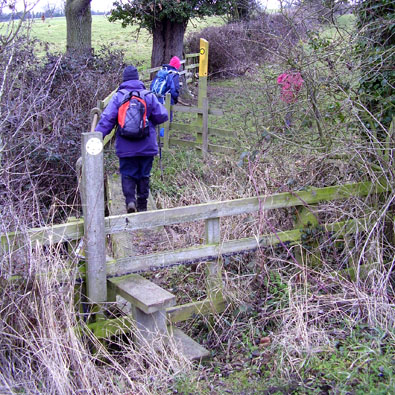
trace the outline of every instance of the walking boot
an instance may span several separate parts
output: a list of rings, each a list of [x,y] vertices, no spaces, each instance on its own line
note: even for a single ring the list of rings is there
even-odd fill
[[[147,201],[149,194],[149,181],[150,181],[149,177],[147,177],[139,180],[138,179],[137,186],[137,210],[138,212],[147,211]]]
[[[122,175],[121,179],[122,183],[122,190],[125,197],[126,205],[126,209],[127,213],[132,213],[136,212],[136,181],[134,178],[123,175]]]
[[[133,201],[129,201],[131,202],[127,203],[126,207],[127,211],[127,213],[132,213],[136,212],[136,203]]]
[[[138,197],[137,200],[137,212],[140,212],[147,211],[147,206],[148,204],[147,199],[142,198]]]

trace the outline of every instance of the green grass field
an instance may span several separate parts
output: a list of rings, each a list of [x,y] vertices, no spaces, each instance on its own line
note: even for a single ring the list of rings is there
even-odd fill
[[[135,64],[144,69],[150,67],[150,62],[152,47],[152,37],[147,30],[143,29],[139,32],[137,26],[129,26],[125,28],[121,27],[121,22],[110,23],[105,15],[94,15],[92,18],[92,46],[96,52],[103,48],[119,49],[125,53],[125,59]],[[39,19],[35,19],[32,23],[31,32],[32,36],[44,42],[48,43],[49,49],[54,52],[64,52],[66,48],[66,17],[47,19],[43,22]],[[186,35],[197,30],[200,30],[207,26],[220,25],[225,22],[219,17],[212,17],[204,20],[192,21],[188,24]]]
[[[143,30],[137,35],[137,27],[132,27],[122,28],[121,22],[110,23],[106,17],[101,15],[96,15],[92,17],[92,46],[96,52],[103,48],[114,48],[124,51],[126,60],[147,67],[151,56],[152,44],[152,39],[146,30]],[[38,19],[34,20],[32,26],[32,36],[40,40],[49,44],[49,49],[55,53],[65,52],[66,48],[66,17],[47,19],[43,22]]]

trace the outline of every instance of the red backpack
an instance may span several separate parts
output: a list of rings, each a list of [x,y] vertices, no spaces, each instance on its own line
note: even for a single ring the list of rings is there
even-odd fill
[[[118,124],[117,133],[124,138],[131,140],[140,140],[146,138],[149,134],[149,122],[147,118],[147,104],[144,97],[150,92],[144,90],[138,91],[130,91],[123,89],[119,91],[125,94],[124,95],[118,110]]]

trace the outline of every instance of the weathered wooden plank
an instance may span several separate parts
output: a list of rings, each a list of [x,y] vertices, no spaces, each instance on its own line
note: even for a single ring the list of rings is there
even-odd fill
[[[206,281],[207,295],[210,300],[215,301],[217,298],[222,299],[222,276],[221,269],[222,263],[219,259],[209,262],[206,266]],[[220,244],[221,240],[220,231],[220,218],[212,218],[205,221],[205,240],[206,244],[212,244],[216,245]]]
[[[202,115],[202,128],[201,132],[202,136],[202,146],[201,148],[204,156],[208,151],[208,147],[209,143],[208,138],[208,100],[206,96],[202,101],[203,114]]]
[[[105,320],[101,320],[87,325],[88,329],[91,330],[98,339],[103,339],[108,338],[112,336],[117,335],[128,333],[135,328],[135,324],[133,316],[129,315],[130,316],[123,316],[118,318]]]
[[[210,218],[229,216],[255,212],[261,210],[268,210],[272,209],[299,206],[306,204],[315,204],[321,202],[347,198],[351,196],[365,196],[371,193],[376,193],[385,191],[387,187],[383,184],[372,185],[369,181],[355,184],[346,184],[342,186],[336,186],[321,188],[312,188],[308,191],[286,192],[273,195],[238,199],[219,202],[212,202],[189,206],[158,210],[154,212],[149,212],[109,217],[106,218],[106,228],[108,233],[112,233],[127,230],[134,230],[148,228],[152,226],[162,226],[202,220]]]
[[[195,132],[196,130],[196,125],[172,122],[171,124],[170,122],[170,130],[172,131],[191,132]]]
[[[141,276],[134,274],[128,276],[113,278],[108,280],[109,288],[115,290],[113,291],[131,303],[133,317],[136,325],[135,340],[139,347],[143,347],[148,344],[153,345],[163,337],[168,335],[165,308],[175,305],[175,296],[157,285]]]
[[[174,305],[175,303],[175,296],[169,292],[141,276],[135,274],[131,274],[126,276],[109,279],[109,286],[115,288],[117,294],[118,294],[131,303],[136,306],[146,314],[150,314]]]
[[[189,148],[194,148],[201,149],[201,147],[197,146],[197,142],[195,141],[179,139],[174,138],[170,138],[169,141],[169,146],[179,146]],[[208,144],[208,151],[211,152],[215,152],[225,154],[232,154],[236,151],[232,148],[223,146]]]
[[[209,218],[228,216],[255,212],[259,210],[264,210],[312,204],[357,196],[362,197],[372,193],[379,193],[392,189],[385,182],[374,184],[368,182],[353,183],[322,188],[312,188],[308,191],[288,192],[273,195],[206,203],[197,205],[130,214],[105,217],[105,230],[107,234],[118,232],[149,228],[153,226],[159,226],[203,220]],[[11,246],[15,247],[23,245],[27,238],[32,243],[38,243],[44,245],[78,239],[83,236],[83,219],[75,222],[31,229],[25,232],[12,232],[1,235],[1,245],[4,252]]]
[[[220,313],[224,311],[227,305],[226,301],[217,302],[214,304],[207,299],[203,301],[194,302],[182,305],[166,308],[166,314],[168,319],[173,323],[184,321],[189,319],[195,314],[199,314],[203,315],[209,313]],[[88,328],[99,338],[107,338],[117,334],[129,333],[135,326],[135,321],[133,315],[128,315],[119,318],[103,320],[88,324]]]
[[[169,251],[162,253],[139,256],[115,260],[107,265],[107,275],[110,276],[124,275],[129,273],[153,270],[181,264],[189,262],[216,259],[222,255],[229,255],[257,249],[259,247],[265,247],[275,245],[282,243],[292,243],[300,240],[302,229],[294,229],[292,230],[279,232],[275,234],[264,235],[259,238],[253,237],[223,242],[218,245],[202,245],[185,249]],[[339,232],[341,235],[352,231],[357,228],[358,220],[351,220],[326,225],[324,229],[329,232]]]
[[[212,115],[223,116],[224,115],[224,111],[222,109],[209,108],[208,112],[210,114],[208,115]]]
[[[157,67],[146,69],[141,71],[140,73],[143,75],[150,74],[155,72],[161,69],[163,67],[161,66],[157,66]],[[186,60],[185,59],[181,59],[183,60],[180,60],[180,65],[185,64]]]
[[[116,129],[115,127],[108,135],[107,134],[103,140],[103,146],[106,146],[111,140],[115,135]]]
[[[170,108],[174,111],[185,113],[198,114],[203,114],[204,110],[202,107],[189,107],[178,105],[174,105]],[[211,115],[220,115],[220,116],[224,115],[224,111],[220,109],[210,108],[208,110],[208,114]]]
[[[39,245],[45,245],[76,240],[82,238],[84,234],[84,223],[82,218],[74,222],[55,225],[39,228],[32,228],[26,231],[21,231],[11,232],[1,235],[1,250],[6,253],[29,244],[32,246]]]
[[[200,55],[200,53],[192,53],[188,54],[185,54],[185,58],[188,59],[186,58],[199,57]]]
[[[215,135],[225,137],[235,137],[235,132],[233,131],[223,129],[215,128],[210,128],[210,126],[208,130],[210,136],[211,135]]]
[[[114,94],[117,92],[118,88],[116,89],[110,93],[107,97],[102,100],[103,106],[104,109],[108,104]]]
[[[214,300],[206,299],[202,301],[192,302],[187,304],[170,307],[166,309],[166,313],[169,320],[173,323],[175,323],[187,320],[196,314],[204,315],[208,313],[220,313],[226,310],[227,303],[225,300],[221,299]]]
[[[196,130],[196,125],[191,124],[187,124],[172,122],[170,125],[170,130],[174,131],[189,132],[194,133]],[[209,127],[208,132],[209,136],[212,135],[216,135],[229,138],[230,137],[235,137],[235,135],[233,131],[222,129]]]
[[[260,246],[266,246],[278,244],[280,241],[287,242],[300,239],[300,230],[293,230],[291,231],[280,232],[276,235],[272,235],[264,236],[258,240],[257,238],[246,238],[224,242],[219,245],[202,245],[184,249],[170,251],[162,253],[118,259],[113,262],[108,264],[106,273],[110,276],[124,275],[131,273],[152,270],[190,262],[215,259],[223,254],[233,254],[256,249]]]
[[[169,343],[182,355],[188,360],[193,361],[201,361],[208,358],[210,356],[210,352],[191,338],[178,328],[171,328],[171,337]]]
[[[146,69],[141,71],[140,73],[144,76],[148,74],[150,74],[156,72],[161,69],[162,66],[157,66],[157,67]]]
[[[170,138],[169,141],[169,146],[179,146],[188,148],[192,148],[196,146],[196,145],[195,141],[192,141],[180,139]]]
[[[186,263],[212,259],[217,259],[219,253],[223,255],[243,252],[245,250],[252,250],[258,247],[258,240],[254,237],[229,242],[225,242],[219,246],[209,246],[203,245],[183,250],[178,250],[169,252],[135,257],[118,260],[107,261],[107,276],[121,276],[136,272],[143,271]],[[324,230],[328,232],[336,232],[339,236],[351,233],[357,232],[366,221],[365,218],[339,222],[325,225]],[[292,244],[300,241],[300,228],[288,231],[282,232],[275,234],[269,234],[265,241],[265,235],[259,241],[259,245],[263,246],[277,244],[281,242],[289,242]],[[65,270],[61,273],[56,273],[57,281],[66,282],[73,278],[85,279],[85,267],[81,266],[77,272],[73,271]],[[41,273],[42,276],[55,275],[52,273]],[[15,281],[18,281],[19,277],[15,277]]]

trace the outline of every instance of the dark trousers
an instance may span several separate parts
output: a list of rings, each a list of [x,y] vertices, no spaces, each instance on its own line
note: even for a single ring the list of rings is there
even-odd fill
[[[149,194],[149,187],[150,175],[153,163],[153,156],[139,156],[135,157],[119,158],[123,192],[126,201],[126,205],[131,202],[136,202],[136,190],[137,192],[137,211],[146,211],[147,207],[147,201]]]

